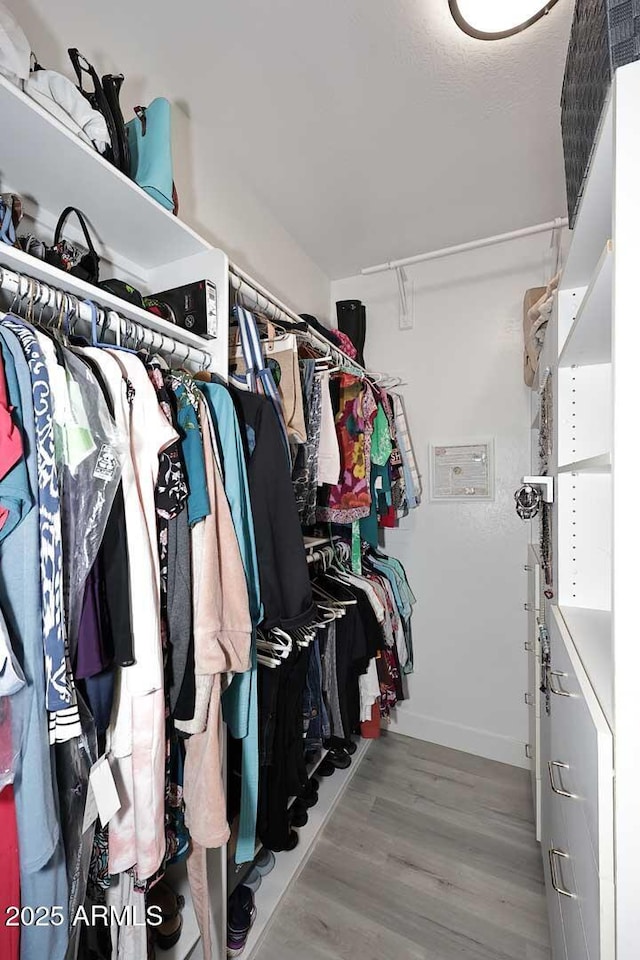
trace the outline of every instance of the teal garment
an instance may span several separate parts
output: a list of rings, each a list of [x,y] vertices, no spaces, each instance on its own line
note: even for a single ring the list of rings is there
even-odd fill
[[[415,605],[417,601],[409,584],[405,569],[404,568],[400,561],[392,557],[385,557],[386,562],[396,571],[400,579],[401,587],[406,596],[408,602],[411,606]]]
[[[409,601],[406,593],[403,589],[403,579],[394,567],[387,562],[387,558],[382,559],[373,555],[370,560],[373,567],[383,573],[391,585],[395,601],[399,612],[403,618],[408,618],[412,612],[412,607]]]
[[[255,629],[262,618],[257,554],[244,450],[239,425],[232,398],[224,385],[213,382],[200,384],[212,416],[222,463],[223,480],[247,580],[250,612],[253,626],[251,649],[251,670],[235,676],[222,697],[224,718],[234,738],[242,740],[242,786],[239,831],[235,855],[236,863],[252,861],[255,855],[259,770],[256,635]]]
[[[391,484],[390,459],[393,449],[389,423],[382,403],[378,403],[371,440],[370,461],[371,459],[370,482],[371,510],[368,516],[360,521],[360,537],[372,546],[377,548],[379,541],[378,516],[385,516],[391,504]]]
[[[21,907],[60,905],[64,910],[68,900],[67,874],[58,817],[54,755],[48,739],[48,719],[45,704],[45,685],[40,577],[40,533],[38,508],[26,512],[22,520],[0,544],[0,604],[9,633],[12,648],[24,672],[26,685],[12,700],[23,709],[24,727],[19,763],[14,782],[16,813],[18,827]],[[23,475],[24,486],[18,491],[20,500],[26,504],[37,490],[36,442],[31,375],[21,346],[16,336],[6,328],[0,328],[0,344],[5,364],[8,394],[23,430],[26,469]],[[21,926],[20,960],[64,960],[68,939],[67,916],[60,926]]]
[[[206,481],[203,444],[199,421],[194,407],[184,386],[180,384],[173,387],[177,403],[177,420],[182,443],[182,448],[188,489],[187,512],[189,524],[192,526],[211,514],[210,503]]]
[[[391,505],[391,475],[389,463],[382,466],[372,463],[371,470],[371,510],[368,516],[360,521],[361,538],[375,548],[379,546],[379,529],[378,516],[385,516]]]

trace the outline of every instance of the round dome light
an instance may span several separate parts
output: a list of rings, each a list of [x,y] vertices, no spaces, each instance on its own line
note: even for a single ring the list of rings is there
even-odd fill
[[[477,39],[494,40],[506,38],[524,30],[548,13],[559,0],[548,0],[544,4],[538,0],[449,0],[451,13],[458,26],[467,34]]]

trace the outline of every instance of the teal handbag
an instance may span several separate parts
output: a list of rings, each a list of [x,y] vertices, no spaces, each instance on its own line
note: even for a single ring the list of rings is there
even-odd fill
[[[165,98],[156,98],[146,107],[135,107],[135,118],[126,124],[131,160],[131,176],[139,186],[165,208],[177,213],[177,199],[174,186],[171,147],[171,106]]]

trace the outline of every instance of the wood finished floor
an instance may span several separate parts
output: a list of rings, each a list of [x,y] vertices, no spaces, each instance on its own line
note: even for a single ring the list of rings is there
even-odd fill
[[[534,830],[530,780],[526,771],[390,733],[373,744],[329,822],[303,872],[283,900],[255,960],[424,960],[551,960],[541,857]]]

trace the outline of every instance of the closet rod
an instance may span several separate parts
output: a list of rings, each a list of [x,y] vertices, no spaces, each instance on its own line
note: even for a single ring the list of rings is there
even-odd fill
[[[423,262],[439,259],[452,255],[503,243],[509,241],[559,229],[568,225],[568,218],[560,218],[517,230],[476,240],[405,258],[391,261],[362,269],[360,275],[370,275],[400,268]]]
[[[229,275],[231,287],[237,292],[241,299],[246,300],[264,313],[276,323],[281,319],[300,324],[304,323],[302,318],[235,264],[229,261]],[[333,356],[361,372],[363,376],[373,376],[372,372],[363,367],[345,353],[312,327],[308,326],[303,335],[318,346],[329,350]]]
[[[140,339],[143,345],[164,354],[182,361],[189,361],[209,370],[212,355],[184,343],[174,337],[148,327],[138,320],[134,321],[122,316],[113,310],[102,306],[96,300],[96,307],[105,322],[101,322],[101,332],[105,328],[117,338],[118,332],[122,340]],[[15,273],[0,265],[0,288],[15,296],[33,299],[34,309],[39,307],[60,310],[65,298],[72,304],[77,318],[90,325],[92,318],[91,308],[74,294],[70,294],[23,274]],[[160,339],[160,344],[156,347],[156,334]]]

